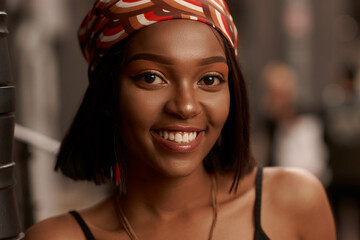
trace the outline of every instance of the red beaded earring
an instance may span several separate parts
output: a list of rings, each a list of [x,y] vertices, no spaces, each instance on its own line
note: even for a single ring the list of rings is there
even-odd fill
[[[121,167],[119,163],[118,162],[116,163],[115,164],[114,168],[115,172],[115,176],[116,184],[119,185],[120,185],[121,179]]]

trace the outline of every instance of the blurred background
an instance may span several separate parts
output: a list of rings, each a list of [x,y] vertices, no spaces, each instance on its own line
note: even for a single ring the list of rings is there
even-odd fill
[[[265,166],[293,166],[305,168],[317,176],[327,189],[336,219],[339,240],[360,240],[360,73],[360,0],[275,0],[271,1],[227,0],[239,31],[239,61],[248,84],[251,106],[252,128],[252,149],[254,157]],[[53,171],[56,151],[80,103],[87,85],[87,65],[81,54],[76,33],[82,19],[93,4],[93,0],[72,1],[68,0],[8,0],[6,8],[8,14],[9,46],[13,76],[17,93],[17,102],[14,157],[17,164],[16,170],[18,182],[16,187],[23,230],[45,218],[71,210],[84,208],[102,199],[110,190],[110,186],[97,186],[84,182],[74,182]]]

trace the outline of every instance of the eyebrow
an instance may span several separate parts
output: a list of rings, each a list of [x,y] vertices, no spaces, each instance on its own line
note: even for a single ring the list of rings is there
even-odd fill
[[[136,54],[130,58],[127,62],[127,64],[128,64],[133,61],[138,60],[147,60],[160,63],[163,64],[173,64],[173,61],[170,59],[164,56],[159,55],[155,54],[147,53],[142,53],[140,54]]]
[[[214,56],[212,57],[206,58],[201,60],[199,63],[199,65],[206,65],[214,63],[219,63],[219,62],[227,64],[227,61],[225,57],[221,56]]]
[[[147,53],[142,53],[140,54],[136,54],[130,58],[127,62],[127,64],[128,64],[133,61],[138,60],[147,60],[163,64],[174,64],[174,61],[171,59],[165,56],[155,54]],[[205,58],[200,60],[198,64],[199,66],[208,65],[214,63],[218,63],[218,62],[227,64],[227,61],[225,57],[221,56],[213,56],[211,57]]]

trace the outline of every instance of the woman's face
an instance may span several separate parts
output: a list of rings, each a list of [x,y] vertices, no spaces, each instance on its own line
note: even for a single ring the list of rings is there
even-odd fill
[[[134,35],[130,40],[126,52],[124,72],[120,75],[120,94],[121,134],[123,142],[127,150],[127,158],[129,170],[134,169],[138,172],[145,171],[155,171],[170,177],[186,176],[198,170],[203,170],[202,161],[218,139],[229,112],[230,98],[228,86],[228,69],[225,52],[220,38],[214,30],[205,24],[194,21],[184,20],[171,20],[157,23],[143,29]]]

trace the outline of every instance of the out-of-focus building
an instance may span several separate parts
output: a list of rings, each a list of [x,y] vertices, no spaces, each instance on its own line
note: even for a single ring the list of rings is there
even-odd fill
[[[75,183],[53,172],[55,158],[54,147],[63,137],[79,105],[87,84],[87,67],[78,46],[76,33],[82,19],[95,0],[74,1],[68,0],[7,0],[10,53],[13,65],[13,74],[17,89],[17,123],[34,131],[40,139],[46,139],[47,144],[39,144],[43,149],[36,147],[29,141],[17,142],[15,155],[19,169],[23,169],[19,177],[19,185],[22,197],[22,209],[25,227],[46,217],[66,211],[70,208],[82,208],[102,197],[107,191],[106,187],[100,188],[84,183]],[[249,87],[253,132],[253,150],[255,157],[266,163],[265,141],[263,136],[260,107],[263,92],[262,71],[269,62],[279,60],[290,66],[297,77],[297,108],[309,112],[316,113],[322,109],[322,92],[329,84],[336,83],[341,75],[342,65],[351,62],[355,68],[359,68],[360,58],[360,0],[275,0],[271,1],[237,0],[227,0],[238,28],[240,37],[239,50],[239,61]],[[348,240],[350,236],[359,237],[358,231],[339,230],[340,240]],[[331,158],[333,148],[328,150]],[[284,152],[290,149],[286,146]]]
[[[86,182],[75,182],[54,171],[56,152],[60,142],[70,124],[87,86],[87,65],[83,58],[77,42],[77,30],[85,14],[92,5],[94,1],[34,0],[10,0],[7,6],[9,17],[9,40],[15,80],[17,91],[17,103],[15,135],[17,139],[15,146],[15,157],[18,168],[18,191],[23,228],[27,228],[34,223],[54,215],[62,214],[74,208],[81,209],[98,202],[107,195],[108,186],[98,187]]]
[[[330,164],[333,174],[333,179],[329,189],[329,193],[333,204],[335,217],[340,224],[342,228],[349,228],[345,221],[353,223],[351,226],[356,229],[360,229],[360,131],[360,94],[356,86],[356,72],[353,67],[345,66],[338,82],[330,84],[323,90],[325,132],[326,139],[330,152]]]

